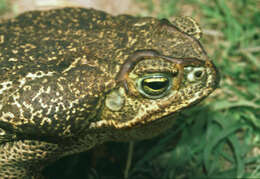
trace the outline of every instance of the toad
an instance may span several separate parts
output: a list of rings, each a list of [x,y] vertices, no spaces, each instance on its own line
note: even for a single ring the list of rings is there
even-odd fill
[[[0,178],[10,177],[17,178],[38,178],[42,169],[50,163],[64,156],[86,151],[98,144],[108,141],[127,141],[147,139],[157,135],[170,128],[177,119],[178,113],[194,105],[206,97],[217,87],[219,79],[217,70],[200,43],[201,31],[197,23],[191,17],[180,17],[171,22],[165,19],[158,19],[151,17],[135,17],[127,15],[112,16],[104,12],[92,9],[76,8],[65,8],[45,11],[30,11],[8,20],[3,20],[0,24],[0,166]]]

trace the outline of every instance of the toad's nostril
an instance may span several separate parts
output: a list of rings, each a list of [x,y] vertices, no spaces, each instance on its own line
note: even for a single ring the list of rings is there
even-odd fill
[[[195,74],[196,78],[200,78],[202,76],[203,72],[201,71],[196,71]]]

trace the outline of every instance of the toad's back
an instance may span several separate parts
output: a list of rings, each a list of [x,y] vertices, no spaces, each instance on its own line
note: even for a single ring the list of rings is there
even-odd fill
[[[75,8],[65,8],[56,10],[27,12],[15,18],[3,21],[0,25],[0,167],[0,177],[14,177],[37,176],[40,170],[51,161],[66,155],[87,150],[96,144],[111,140],[123,141],[143,139],[153,137],[170,127],[179,112],[206,97],[215,89],[218,82],[217,72],[213,64],[208,58],[199,41],[201,33],[197,23],[191,18],[178,18],[172,24],[166,20],[160,20],[148,17],[141,18],[124,15],[112,16],[103,12],[91,9]]]
[[[90,10],[75,8],[65,8],[65,9],[46,11],[34,11],[23,14],[13,19],[3,22],[0,26],[0,73],[1,77],[0,82],[0,97],[1,121],[11,128],[15,126],[20,126],[17,132],[32,134],[41,137],[48,135],[56,135],[57,131],[64,132],[58,135],[63,137],[70,136],[69,130],[64,131],[69,125],[73,131],[75,126],[71,123],[70,118],[76,119],[71,112],[64,113],[72,108],[77,109],[84,110],[84,114],[78,115],[79,121],[84,115],[84,121],[74,124],[83,129],[88,123],[85,118],[89,112],[93,113],[95,106],[99,99],[99,93],[115,85],[113,80],[118,70],[116,67],[120,62],[107,59],[114,59],[116,46],[123,46],[125,36],[120,35],[116,29],[120,23],[116,18],[100,11]],[[91,104],[83,106],[78,104],[80,100],[86,100]],[[78,110],[73,113],[81,114]],[[66,118],[66,122],[60,120]],[[58,122],[53,122],[56,118]],[[108,68],[112,70],[107,71]]]

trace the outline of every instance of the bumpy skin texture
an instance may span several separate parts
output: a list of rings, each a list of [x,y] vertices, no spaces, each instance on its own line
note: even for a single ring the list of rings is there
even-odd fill
[[[56,10],[27,12],[15,18],[3,21],[0,25],[0,166],[0,178],[8,177],[21,178],[25,177],[40,178],[40,170],[49,163],[63,156],[88,150],[96,144],[111,140],[118,141],[139,140],[153,137],[164,131],[172,125],[179,112],[200,101],[211,93],[216,87],[218,83],[218,75],[213,63],[209,60],[198,39],[201,35],[195,22],[191,19],[178,19],[172,24],[166,20],[159,20],[151,17],[139,18],[126,15],[112,16],[103,12],[91,9],[75,8],[65,8]],[[151,74],[166,74],[168,80],[166,84],[170,86],[162,96],[151,97],[141,92],[139,84],[149,86],[149,79],[143,83],[143,78]]]

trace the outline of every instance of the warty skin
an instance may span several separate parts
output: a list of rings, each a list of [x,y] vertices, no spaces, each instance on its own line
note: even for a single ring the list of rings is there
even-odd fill
[[[22,14],[15,18],[2,21],[0,25],[0,167],[0,178],[8,177],[19,178],[41,178],[40,171],[51,162],[64,156],[88,150],[97,144],[107,141],[118,141],[139,140],[154,137],[172,126],[179,112],[194,105],[209,95],[217,86],[219,80],[218,73],[213,63],[209,59],[199,40],[201,33],[196,22],[190,18],[178,18],[170,23],[167,19],[160,20],[150,17],[135,17],[127,15],[112,16],[104,12],[92,9],[74,8],[65,8],[46,11],[33,11]],[[167,85],[160,88],[152,84]]]

